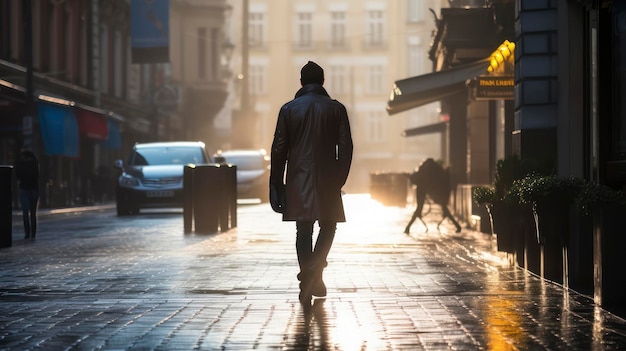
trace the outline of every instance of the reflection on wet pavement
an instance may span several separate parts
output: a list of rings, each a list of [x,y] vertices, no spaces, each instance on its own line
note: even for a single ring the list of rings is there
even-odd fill
[[[425,220],[430,229],[427,233],[415,225],[410,236],[402,233],[413,208],[384,207],[363,194],[344,196],[348,222],[340,224],[324,277],[328,290],[327,299],[314,299],[311,306],[302,306],[298,301],[297,261],[295,251],[295,224],[283,221],[265,204],[239,205],[238,227],[226,233],[207,235],[183,235],[181,214],[160,215],[152,213],[130,219],[104,214],[42,227],[41,237],[34,243],[20,244],[0,254],[3,278],[0,284],[0,349],[42,349],[249,350],[254,349],[315,350],[620,350],[626,346],[626,322],[595,306],[592,299],[543,280],[509,264],[510,258],[495,250],[495,243],[489,235],[465,230],[458,234],[445,225],[436,231],[439,214],[434,209]]]

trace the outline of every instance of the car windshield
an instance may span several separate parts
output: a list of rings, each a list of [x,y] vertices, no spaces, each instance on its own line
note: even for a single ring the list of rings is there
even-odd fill
[[[252,170],[259,170],[264,169],[264,160],[262,155],[222,155],[226,160],[226,162],[232,164],[236,165],[238,170],[245,170],[243,171]]]
[[[128,165],[133,166],[160,165],[167,165],[178,164],[183,165],[191,163],[194,164],[203,164],[207,162],[201,148],[197,147],[154,147],[150,148],[141,148],[136,150],[131,156]]]

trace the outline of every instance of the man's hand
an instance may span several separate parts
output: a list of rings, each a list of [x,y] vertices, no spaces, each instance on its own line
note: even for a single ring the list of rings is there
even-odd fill
[[[277,213],[284,213],[285,209],[285,186],[282,184],[270,184],[270,203],[273,211]]]

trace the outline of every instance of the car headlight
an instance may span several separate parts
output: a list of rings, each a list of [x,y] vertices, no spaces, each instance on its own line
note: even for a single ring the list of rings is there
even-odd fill
[[[138,179],[128,174],[125,173],[121,175],[120,180],[120,186],[131,187],[140,185]]]

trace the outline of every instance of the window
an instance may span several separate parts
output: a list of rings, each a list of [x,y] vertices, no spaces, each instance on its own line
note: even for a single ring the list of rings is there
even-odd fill
[[[367,111],[366,114],[366,133],[365,137],[367,142],[374,143],[378,143],[386,141],[386,123],[384,123],[384,116],[382,111]]]
[[[408,18],[407,17],[408,22],[420,22],[424,21],[424,14],[428,7],[428,3],[423,0],[407,0],[408,4],[407,14]]]
[[[83,7],[80,18],[79,43],[79,53],[78,58],[80,65],[78,73],[79,77],[78,80],[79,84],[83,86],[87,86],[88,82],[88,71],[89,67],[88,62],[88,44],[87,15],[87,11]]]
[[[57,6],[51,6],[48,10],[48,19],[49,29],[47,33],[48,37],[49,53],[48,51],[49,59],[49,65],[48,70],[52,72],[58,72],[60,64],[59,60],[60,56],[59,52],[60,48],[59,40],[61,36],[60,33],[60,28],[59,11]]]
[[[123,89],[123,66],[124,62],[123,57],[123,46],[122,33],[119,31],[114,31],[114,68],[114,96],[119,98],[122,97]]]
[[[214,80],[218,79],[219,75],[219,65],[220,61],[218,56],[220,52],[218,47],[219,39],[219,34],[220,30],[217,28],[211,28],[211,37],[210,44],[211,42],[210,51],[210,62],[211,66],[210,75],[210,80]]]
[[[73,35],[77,30],[71,26],[74,22],[74,14],[71,6],[65,6],[62,12],[63,20],[63,28],[62,39],[60,43],[60,52],[61,60],[59,70],[59,77],[63,77],[66,81],[71,82],[73,81],[75,73],[73,72],[76,68],[76,64],[74,61],[74,55],[76,52],[75,46],[76,40]]]
[[[138,148],[133,152],[129,158],[128,164],[132,166],[150,165],[199,164],[206,163],[203,149],[200,147],[184,147],[164,146],[162,147],[144,147]]]
[[[41,2],[33,2],[32,5],[33,22],[32,23],[32,38],[33,60],[33,65],[36,70],[43,71],[42,67],[43,58],[44,56],[42,52],[43,46],[42,40],[42,36],[44,32],[42,28],[47,27],[44,22],[45,20],[42,16],[41,6]],[[11,32],[10,30],[6,30],[4,35],[8,36]],[[2,14],[6,16],[11,16],[11,13]],[[9,44],[10,43],[9,39],[5,44]],[[5,11],[4,9],[0,9],[0,12]],[[6,23],[10,24],[9,19]]]
[[[109,53],[108,46],[108,28],[105,24],[100,27],[100,64],[101,62],[100,71],[100,89],[104,94],[108,93],[109,79],[109,61],[108,57]]]
[[[261,47],[264,45],[265,27],[265,17],[264,13],[260,12],[249,12],[249,22],[248,35],[249,45],[252,47]]]
[[[128,100],[134,103],[138,103],[140,94],[139,92],[140,88],[140,65],[132,64],[132,58],[131,51],[127,49],[126,53],[127,77],[127,88],[126,88]],[[127,42],[130,42],[130,37],[127,37]]]
[[[207,31],[205,27],[199,27],[198,30],[198,77],[200,80],[204,80],[207,78],[206,65],[207,37],[206,39]]]
[[[374,66],[370,66],[368,71],[367,80],[367,92],[370,94],[375,94],[382,93],[384,84],[383,67],[378,65]]]
[[[2,6],[0,15],[2,16],[0,23],[2,31],[0,35],[2,35],[2,58],[7,58],[14,62],[17,61],[20,56],[20,41],[14,39],[12,33],[21,33],[23,30],[18,19],[22,18],[21,10],[17,6],[13,6],[5,1],[0,4]],[[35,34],[38,29],[40,28],[39,21],[33,21],[32,25],[33,27],[33,46],[38,38]],[[33,13],[39,5],[38,2],[33,2]]]
[[[346,46],[345,38],[346,36],[346,13],[342,11],[334,11],[330,13],[330,44],[331,48],[341,48]]]
[[[384,12],[381,10],[369,10],[368,13],[367,25],[368,41],[368,46],[380,46],[384,44]]]
[[[298,12],[296,18],[296,24],[297,46],[301,48],[310,48],[313,46],[313,42],[312,33],[313,29],[312,20],[313,16],[311,12]]]
[[[408,47],[408,75],[411,76],[419,75],[424,73],[426,69],[425,62],[427,51],[420,43],[419,38],[414,38],[415,40],[410,40]]]
[[[329,83],[329,89],[333,91],[331,94],[344,94],[348,93],[348,81],[347,70],[345,66],[330,66],[329,72],[330,70]]]
[[[249,87],[251,95],[263,95],[267,94],[267,87],[265,73],[265,66],[259,65],[249,65]]]

